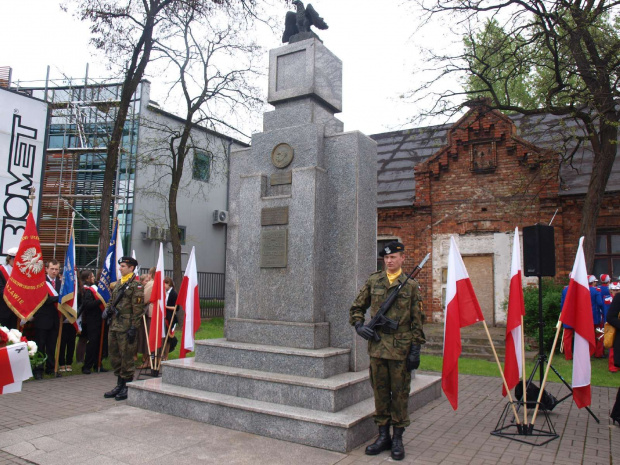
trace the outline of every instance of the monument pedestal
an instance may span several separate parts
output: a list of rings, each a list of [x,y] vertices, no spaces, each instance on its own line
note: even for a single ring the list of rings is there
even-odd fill
[[[130,383],[129,404],[270,437],[345,452],[370,439],[377,431],[372,419],[374,402],[368,376],[367,345],[349,324],[348,309],[363,284],[376,267],[376,142],[357,131],[343,132],[343,124],[333,116],[342,109],[342,63],[317,39],[308,39],[270,51],[269,101],[276,109],[264,115],[263,132],[253,135],[251,148],[232,152],[230,162],[230,200],[227,240],[225,319],[225,339],[197,341],[196,358],[163,363],[163,378]],[[440,377],[413,376],[410,411],[440,396]]]

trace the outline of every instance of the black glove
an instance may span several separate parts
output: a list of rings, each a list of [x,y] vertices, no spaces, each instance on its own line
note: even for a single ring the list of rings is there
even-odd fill
[[[374,331],[370,328],[362,323],[362,322],[359,321],[355,323],[355,327],[357,334],[361,337],[366,340],[370,340],[374,335]]]
[[[127,339],[130,344],[132,344],[135,342],[137,334],[137,331],[135,327],[133,326],[132,326],[127,330],[126,335],[127,333]]]
[[[419,368],[420,362],[420,356],[421,346],[417,344],[412,344],[408,355],[406,361],[406,370],[411,371]]]
[[[103,312],[101,316],[102,318],[102,320],[107,320],[109,315],[108,313],[108,309],[106,308]]]

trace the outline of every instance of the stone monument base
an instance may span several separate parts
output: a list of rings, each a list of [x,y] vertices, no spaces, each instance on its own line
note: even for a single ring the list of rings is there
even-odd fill
[[[163,362],[162,378],[137,381],[129,384],[129,405],[232,429],[335,451],[347,452],[369,440],[378,432],[373,421],[374,405],[368,371],[348,372],[349,349],[326,348],[313,350],[233,342],[222,339],[196,341],[196,357]],[[440,376],[415,375],[412,380],[409,408],[411,412],[441,396]]]

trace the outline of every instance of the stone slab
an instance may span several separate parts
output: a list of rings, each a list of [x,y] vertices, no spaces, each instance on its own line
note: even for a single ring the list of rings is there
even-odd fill
[[[213,339],[209,340],[196,341],[196,362],[257,370],[261,371],[319,378],[327,378],[349,371],[349,349],[324,348],[314,350],[253,344],[229,341],[225,339]]]
[[[305,97],[310,97],[319,101],[336,112],[342,112],[342,61],[330,51],[318,39],[308,39],[270,50],[268,103],[275,105],[279,103]]]
[[[176,386],[164,383],[159,378],[134,382],[129,385],[128,404],[134,406],[236,430],[340,452],[347,452],[363,443],[377,433],[373,420],[374,406],[373,398],[365,400],[336,413],[323,412],[247,399]],[[424,375],[416,377],[412,382],[410,411],[420,408],[420,404],[438,398],[440,394],[440,377]],[[419,396],[421,401],[414,400]]]
[[[285,375],[195,362],[194,357],[164,362],[163,382],[169,384],[223,394],[285,405],[329,412],[336,412],[373,396],[368,372],[350,372],[323,379],[310,378],[302,376]]]
[[[329,346],[329,323],[306,323],[230,318],[226,322],[226,336],[229,341],[236,342],[244,342],[258,344],[269,341],[271,345],[309,349],[321,349]],[[278,337],[273,337],[274,333]]]

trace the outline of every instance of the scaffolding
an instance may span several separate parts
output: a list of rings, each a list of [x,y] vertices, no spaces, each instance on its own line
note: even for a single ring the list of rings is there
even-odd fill
[[[99,267],[98,252],[99,232],[104,227],[111,229],[111,225],[100,225],[101,198],[108,143],[119,107],[122,84],[103,80],[88,79],[88,67],[85,77],[80,79],[64,78],[60,80],[50,80],[48,75],[43,86],[35,86],[32,82],[15,84],[13,89],[48,102],[50,110],[45,167],[43,175],[40,212],[38,226],[43,254],[46,259],[54,258],[62,262],[68,245],[71,216],[75,211],[76,267]],[[139,124],[141,85],[132,98],[123,133],[117,170],[113,188],[115,203],[104,207],[110,209],[112,218],[115,209],[119,220],[120,235],[125,250],[129,249],[133,211],[134,185]]]

